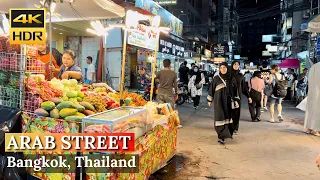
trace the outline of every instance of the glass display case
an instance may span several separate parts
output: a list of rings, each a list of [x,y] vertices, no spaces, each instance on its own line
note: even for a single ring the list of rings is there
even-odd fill
[[[135,133],[135,139],[140,137],[146,133],[147,119],[147,110],[143,108],[125,107],[121,107],[119,108],[103,112],[82,118],[82,132],[85,133]]]

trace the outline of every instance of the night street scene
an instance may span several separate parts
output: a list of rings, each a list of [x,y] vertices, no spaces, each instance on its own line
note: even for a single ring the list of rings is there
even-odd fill
[[[320,180],[320,79],[320,36],[320,0],[0,0],[0,180],[299,180]]]

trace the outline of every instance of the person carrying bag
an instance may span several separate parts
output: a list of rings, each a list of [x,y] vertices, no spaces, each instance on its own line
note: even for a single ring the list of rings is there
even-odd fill
[[[249,102],[249,109],[251,116],[252,122],[257,122],[261,121],[260,117],[261,113],[261,104],[262,92],[265,87],[265,84],[262,78],[261,77],[261,73],[260,71],[256,71],[255,73],[254,71],[253,77],[249,82],[249,93],[252,100],[252,102]]]

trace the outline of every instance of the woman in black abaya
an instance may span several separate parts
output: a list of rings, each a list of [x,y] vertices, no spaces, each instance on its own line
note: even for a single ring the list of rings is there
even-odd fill
[[[236,81],[228,70],[228,63],[221,63],[219,71],[220,69],[219,75],[215,76],[210,86],[207,99],[208,100],[208,104],[211,108],[213,102],[214,109],[214,113],[215,129],[218,135],[218,141],[220,144],[224,144],[224,140],[228,138],[232,138],[233,132],[233,122],[231,117],[232,107],[232,103],[235,102],[235,96],[237,89]]]
[[[233,121],[234,129],[234,134],[238,134],[239,124],[240,117],[241,111],[241,102],[242,94],[246,96],[247,97],[249,102],[251,102],[252,101],[250,97],[246,83],[244,77],[242,73],[240,73],[240,65],[239,61],[233,61],[231,67],[231,74],[234,78],[236,80],[237,90],[237,94],[235,94],[237,101],[239,104],[239,108],[233,109],[232,110],[231,116]]]

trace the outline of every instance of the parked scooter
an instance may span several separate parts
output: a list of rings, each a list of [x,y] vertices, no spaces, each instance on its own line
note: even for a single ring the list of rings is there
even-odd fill
[[[144,96],[143,96],[146,101],[149,101],[150,99],[151,86],[151,82],[146,88],[144,94]],[[158,87],[156,83],[155,83],[154,87],[153,92],[152,100],[156,100],[156,99],[158,92]]]
[[[178,93],[178,99],[177,97],[176,103],[177,105],[181,105],[185,103],[186,99],[186,94],[187,96],[185,89],[185,87],[183,83],[179,82],[178,85],[178,90],[177,95]]]

